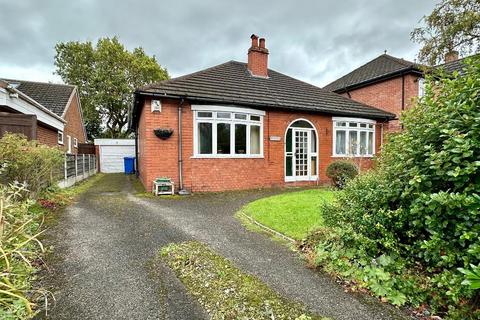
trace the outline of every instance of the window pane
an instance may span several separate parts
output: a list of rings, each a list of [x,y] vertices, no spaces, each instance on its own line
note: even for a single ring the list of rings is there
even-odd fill
[[[285,144],[286,144],[286,152],[292,152],[292,129],[288,129],[287,132]]]
[[[260,116],[252,115],[250,116],[250,120],[255,121],[260,121]]]
[[[235,153],[238,154],[246,154],[246,132],[247,126],[243,124],[235,124]]]
[[[317,164],[317,158],[316,156],[312,156],[311,159],[311,175],[315,176],[316,174],[317,176],[316,168],[317,170],[316,162]]]
[[[247,118],[247,115],[245,114],[235,114],[235,119],[244,120],[248,119]]]
[[[293,161],[292,160],[292,156],[286,156],[286,165],[285,163],[286,167],[286,176],[292,176],[292,165]]]
[[[231,113],[227,112],[217,112],[217,118],[228,119],[232,118],[231,117]]]
[[[371,124],[368,125],[369,128],[373,128],[373,125]]]
[[[356,155],[357,153],[358,140],[357,139],[357,131],[350,131],[349,134],[349,148],[348,150],[350,155]]]
[[[197,117],[202,118],[212,118],[212,112],[198,112],[197,115]]]
[[[252,125],[250,128],[250,154],[260,154],[260,126],[256,126]]]
[[[336,133],[336,140],[335,153],[339,155],[342,155],[346,153],[345,147],[346,133],[344,130],[337,130]]]
[[[312,153],[316,152],[316,135],[314,131],[312,129],[311,134],[311,151]]]
[[[212,124],[210,123],[200,123],[198,124],[199,130],[199,153],[202,154],[212,154]]]
[[[368,137],[368,154],[373,155],[373,147],[374,139],[373,132],[369,132],[368,135],[369,139]]]
[[[221,123],[217,123],[217,154],[230,154],[230,124]]]
[[[367,126],[367,124],[363,123],[361,123],[360,126],[362,128],[366,128]]]
[[[311,124],[306,121],[302,120],[297,120],[299,121],[295,121],[291,126],[291,127],[304,128],[313,128]]]
[[[367,132],[363,131],[361,132],[360,133],[360,153],[361,155],[365,155],[367,152]]]
[[[349,127],[357,127],[358,124],[356,123],[349,123]]]
[[[346,122],[336,122],[336,126],[339,127],[345,127],[346,126]]]

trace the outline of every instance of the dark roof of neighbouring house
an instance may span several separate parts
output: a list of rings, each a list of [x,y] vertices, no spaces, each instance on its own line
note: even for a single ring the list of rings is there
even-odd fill
[[[391,56],[387,54],[383,54],[347,74],[325,86],[324,89],[335,92],[341,92],[386,78],[410,71],[415,72],[421,72],[421,65],[402,59]]]
[[[57,115],[62,116],[69,101],[72,93],[76,86],[69,85],[48,83],[28,81],[9,79],[2,79],[23,93],[42,105]]]
[[[256,77],[251,75],[245,63],[230,61],[225,63],[187,75],[140,88],[136,92],[136,96],[143,95],[153,95],[167,97],[181,97],[192,101],[211,102],[225,104],[235,104],[256,107],[290,109],[319,112],[337,115],[360,116],[381,119],[393,119],[394,115],[379,109],[357,102],[342,96],[288,76],[270,69],[268,71],[268,78]],[[139,106],[134,103],[133,122],[138,121]]]
[[[340,93],[357,88],[386,79],[400,75],[404,73],[412,72],[421,75],[427,70],[431,71],[442,68],[448,73],[453,73],[455,70],[461,73],[464,66],[464,60],[473,56],[467,57],[432,67],[426,67],[422,65],[385,54],[383,54],[378,57],[370,61],[349,73],[325,86],[324,89],[334,92]]]
[[[459,71],[457,72],[462,73],[463,69],[465,66],[464,61],[465,63],[465,59],[480,56],[480,54],[477,54],[470,56],[453,61],[438,65],[434,68],[440,68],[447,72],[448,73],[452,73],[455,71]]]

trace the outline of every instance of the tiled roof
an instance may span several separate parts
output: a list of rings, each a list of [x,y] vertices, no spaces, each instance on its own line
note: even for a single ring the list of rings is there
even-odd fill
[[[480,54],[476,54],[478,55],[474,55],[456,60],[451,62],[449,62],[442,64],[436,66],[436,68],[440,68],[444,70],[449,73],[453,73],[455,71],[459,71],[457,72],[462,73],[464,67],[464,63],[465,59],[477,56],[480,56]]]
[[[231,61],[195,73],[154,84],[136,90],[136,95],[151,94],[169,97],[182,97],[194,101],[213,102],[227,104],[236,104],[257,107],[291,109],[313,111],[337,115],[358,116],[373,118],[394,118],[393,114],[384,111],[352,100],[342,96],[285,75],[270,69],[268,71],[268,78],[255,77],[250,74],[245,63]],[[139,111],[134,109],[134,122],[135,120],[135,112]]]
[[[342,77],[325,86],[324,89],[335,92],[341,91],[348,88],[380,79],[390,75],[399,73],[408,70],[415,70],[420,71],[421,66],[413,62],[391,56],[387,54],[383,54],[363,65]]]
[[[15,88],[36,101],[57,115],[62,116],[72,93],[76,86],[68,85],[47,83],[7,79],[2,79],[11,85],[15,86]]]

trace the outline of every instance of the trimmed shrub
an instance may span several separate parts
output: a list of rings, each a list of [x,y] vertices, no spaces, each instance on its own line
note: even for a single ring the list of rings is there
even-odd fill
[[[14,182],[25,183],[32,196],[34,196],[59,180],[63,161],[63,152],[58,148],[46,146],[34,141],[28,141],[24,135],[6,133],[0,140],[0,166],[5,167],[0,177],[0,183],[5,184],[9,184]]]
[[[402,115],[404,131],[389,138],[389,142],[384,145],[376,170],[355,178],[337,195],[337,202],[330,205],[326,204],[322,209],[328,229],[316,234],[312,249],[315,253],[318,264],[337,271],[345,278],[352,279],[361,286],[369,288],[374,294],[399,305],[406,304],[413,306],[428,305],[434,313],[449,319],[480,319],[479,292],[471,287],[472,280],[463,275],[480,263],[480,58],[468,60],[463,75],[436,75],[435,79],[428,79],[426,94],[413,108]]]
[[[358,175],[358,170],[357,166],[353,163],[349,161],[345,160],[339,160],[329,164],[326,171],[326,175],[332,180],[332,184],[336,187],[342,189],[348,181],[352,179]]]

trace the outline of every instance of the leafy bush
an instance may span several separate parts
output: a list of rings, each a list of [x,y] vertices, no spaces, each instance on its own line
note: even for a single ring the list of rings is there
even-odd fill
[[[458,268],[469,268],[480,263],[480,58],[468,61],[464,75],[436,75],[435,82],[429,78],[427,92],[417,105],[402,116],[404,132],[389,137],[389,142],[384,147],[376,170],[353,179],[337,196],[337,202],[322,208],[328,229],[321,230],[310,239],[318,263],[339,273],[359,285],[368,288],[377,295],[399,305],[406,303],[415,306],[428,304],[435,313],[454,319],[480,319],[479,293],[465,284],[463,275]]]
[[[358,175],[358,170],[357,166],[353,163],[349,161],[343,160],[339,160],[329,164],[326,171],[326,175],[331,179],[334,186],[340,189],[344,187],[347,181],[352,179]]]
[[[0,178],[0,183],[5,185],[17,181],[21,183],[25,182],[30,192],[34,196],[58,180],[63,159],[61,150],[59,149],[40,144],[35,141],[28,141],[25,136],[16,134],[5,134],[0,141],[0,165],[6,167]]]

